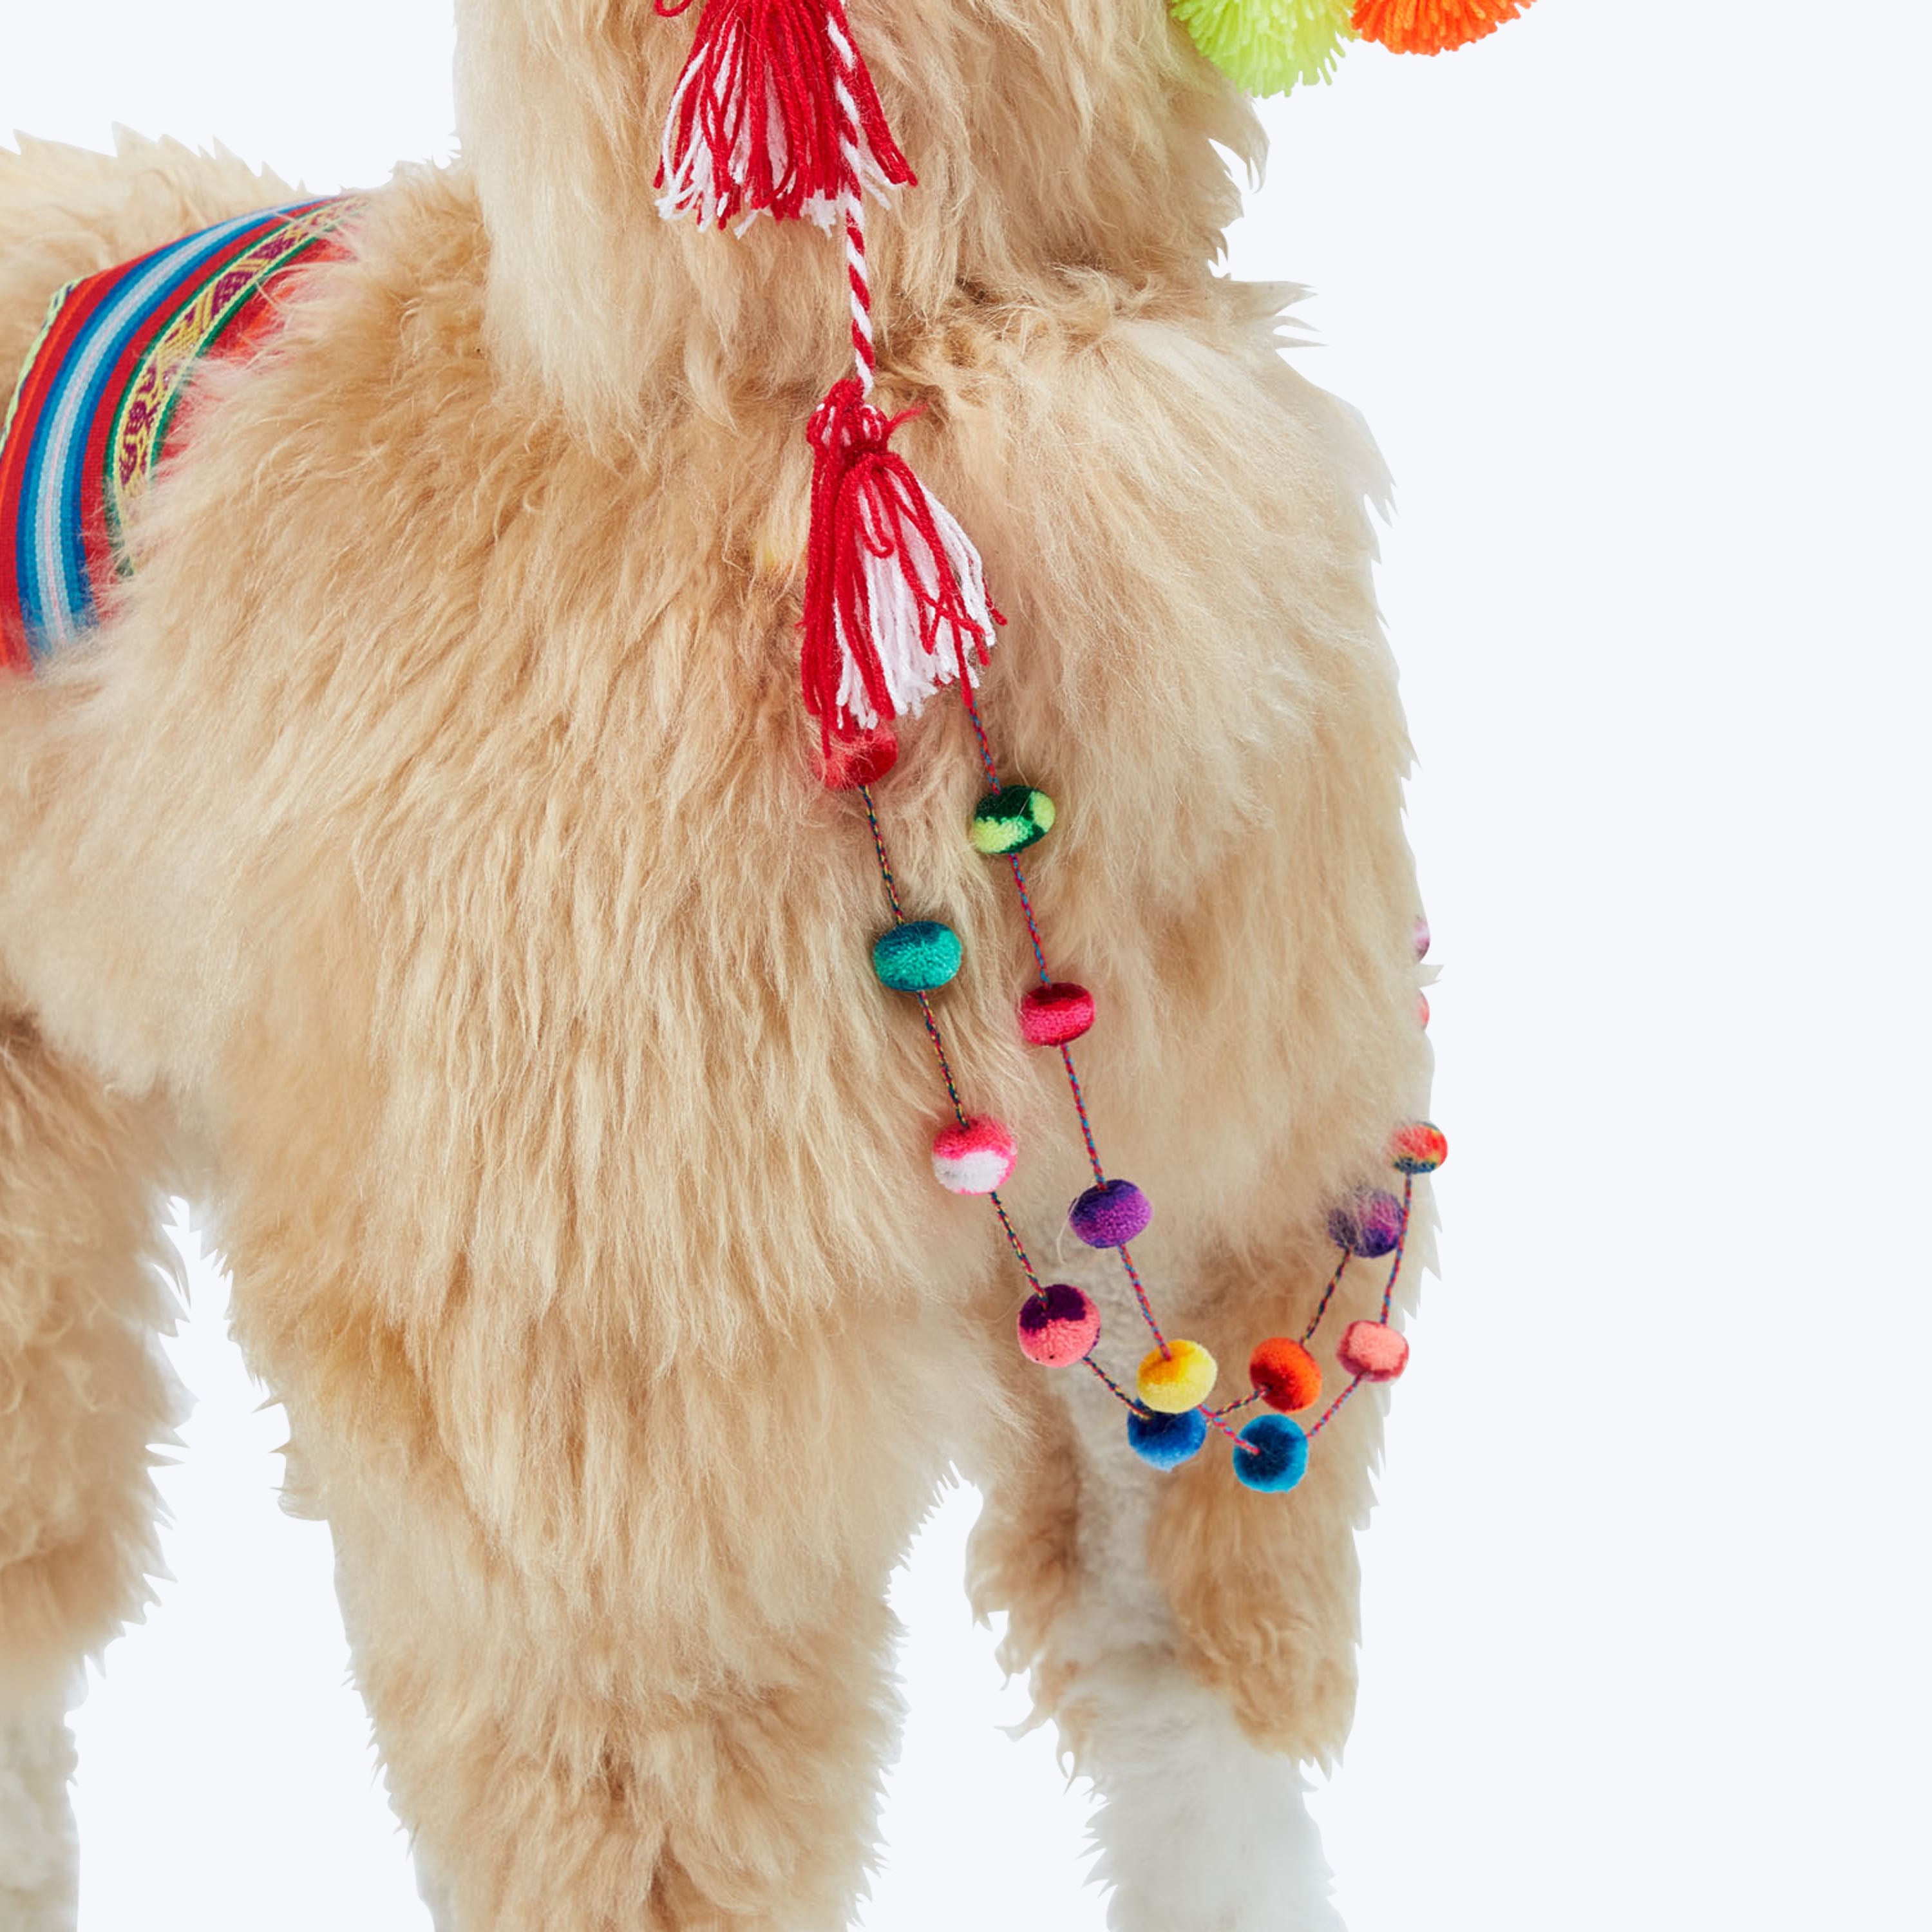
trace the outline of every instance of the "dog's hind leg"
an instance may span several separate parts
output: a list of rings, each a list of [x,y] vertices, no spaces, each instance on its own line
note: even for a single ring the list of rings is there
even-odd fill
[[[164,1150],[142,1106],[107,1094],[93,1076],[56,1057],[27,1022],[0,1014],[0,1922],[11,1932],[69,1932],[74,1917],[74,1849],[66,1793],[74,1760],[64,1717],[82,1664],[142,1610],[158,1561],[152,1448],[170,1438],[178,1394],[155,1340],[172,1315],[171,1254],[161,1227]]]

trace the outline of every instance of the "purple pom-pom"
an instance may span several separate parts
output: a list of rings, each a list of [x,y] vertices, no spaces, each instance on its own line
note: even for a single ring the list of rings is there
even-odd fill
[[[1364,1258],[1375,1259],[1390,1253],[1402,1238],[1404,1211],[1400,1198],[1384,1190],[1364,1190],[1330,1211],[1328,1230],[1334,1244]]]
[[[1130,1243],[1145,1229],[1152,1218],[1152,1208],[1145,1196],[1130,1182],[1114,1179],[1089,1188],[1076,1199],[1070,1211],[1069,1222],[1075,1234],[1087,1245],[1098,1249],[1117,1248]]]

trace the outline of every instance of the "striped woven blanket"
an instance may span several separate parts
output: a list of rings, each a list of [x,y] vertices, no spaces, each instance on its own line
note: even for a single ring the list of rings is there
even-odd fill
[[[346,252],[338,230],[354,204],[336,200],[312,202],[230,220],[61,290],[29,356],[0,431],[0,666],[22,670],[98,622],[106,590],[135,566],[124,537],[133,506],[167,452],[181,397],[204,357],[245,354],[274,331],[283,278],[298,266]]]

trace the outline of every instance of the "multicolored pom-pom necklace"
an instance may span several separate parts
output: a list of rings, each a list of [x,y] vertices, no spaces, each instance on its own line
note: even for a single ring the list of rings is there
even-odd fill
[[[1148,1464],[1171,1469],[1198,1454],[1211,1430],[1230,1439],[1236,1476],[1253,1490],[1292,1490],[1306,1473],[1310,1444],[1364,1383],[1392,1382],[1406,1366],[1408,1344],[1389,1319],[1409,1236],[1414,1178],[1442,1165],[1447,1142],[1432,1124],[1413,1122],[1394,1133],[1388,1153],[1402,1192],[1367,1189],[1333,1211],[1328,1228],[1340,1256],[1312,1318],[1298,1338],[1270,1337],[1252,1352],[1247,1394],[1211,1407],[1217,1364],[1200,1343],[1165,1334],[1131,1250],[1154,1214],[1142,1190],[1105,1168],[1072,1049],[1096,1022],[1095,1000],[1083,986],[1054,979],[1020,856],[1053,830],[1057,808],[1042,791],[1003,781],[974,692],[1003,617],[992,602],[976,549],[890,442],[914,410],[889,417],[874,404],[876,364],[866,245],[866,200],[914,185],[838,0],[706,0],[669,111],[658,178],[663,215],[742,230],[762,213],[843,231],[853,371],[832,386],[807,428],[813,458],[801,657],[803,703],[819,728],[822,777],[862,806],[892,919],[871,956],[878,981],[916,1000],[953,1115],[932,1144],[932,1168],[942,1186],[989,1201],[1029,1290],[1016,1321],[1020,1349],[1042,1366],[1087,1368],[1125,1408],[1129,1444]],[[975,739],[986,788],[964,831],[977,852],[1010,868],[1038,976],[1017,1006],[1024,1040],[1059,1055],[1094,1179],[1070,1208],[1068,1226],[1086,1246],[1115,1252],[1150,1342],[1129,1389],[1099,1363],[1101,1313],[1082,1288],[1042,1280],[1000,1195],[1018,1158],[1014,1137],[1000,1121],[967,1111],[933,999],[961,970],[962,942],[944,922],[907,916],[872,789],[898,755],[894,724],[946,686],[956,686]],[[1352,1263],[1390,1259],[1377,1319],[1349,1323],[1336,1349],[1348,1382],[1305,1429],[1292,1415],[1316,1407],[1324,1383],[1310,1347]],[[1405,0],[1405,19],[1418,14],[1509,17],[1510,0]],[[661,14],[682,13],[691,0],[656,0]],[[1258,1403],[1269,1412],[1239,1424],[1240,1414]]]

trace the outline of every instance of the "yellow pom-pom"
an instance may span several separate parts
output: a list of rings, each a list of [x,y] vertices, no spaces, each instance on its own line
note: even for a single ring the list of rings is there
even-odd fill
[[[1173,0],[1172,11],[1186,28],[1201,52],[1240,87],[1256,96],[1286,93],[1298,85],[1328,80],[1346,38],[1352,38],[1349,0]]]
[[[1190,1340],[1172,1340],[1165,1354],[1157,1348],[1143,1358],[1137,1373],[1137,1389],[1141,1401],[1149,1408],[1161,1413],[1178,1414],[1198,1407],[1213,1390],[1217,1372],[1214,1358],[1204,1348]]]

